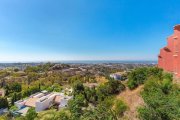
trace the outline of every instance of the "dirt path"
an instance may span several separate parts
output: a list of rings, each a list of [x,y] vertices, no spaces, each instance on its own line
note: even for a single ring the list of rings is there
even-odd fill
[[[180,85],[180,78],[178,78],[174,76],[173,81],[173,83]]]
[[[117,96],[118,98],[123,100],[129,107],[129,110],[125,113],[125,117],[129,120],[138,120],[137,115],[137,107],[144,104],[143,100],[140,96],[140,93],[143,88],[143,84],[141,87],[140,85],[137,89],[133,90],[132,91],[127,88],[126,89],[126,90],[121,93]]]

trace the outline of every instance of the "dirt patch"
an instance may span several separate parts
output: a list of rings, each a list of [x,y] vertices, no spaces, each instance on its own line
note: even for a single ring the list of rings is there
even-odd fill
[[[173,81],[174,84],[176,84],[180,85],[180,78],[174,76]]]
[[[138,120],[137,113],[137,107],[138,107],[144,104],[143,100],[140,95],[141,90],[142,92],[143,86],[144,85],[140,86],[134,90],[129,90],[127,87],[126,90],[121,93],[117,96],[118,99],[122,99],[128,106],[129,108],[127,112],[125,114],[125,118],[129,120]]]
[[[104,77],[97,76],[96,79],[98,84],[99,82],[101,84],[102,83],[106,83],[108,80]]]

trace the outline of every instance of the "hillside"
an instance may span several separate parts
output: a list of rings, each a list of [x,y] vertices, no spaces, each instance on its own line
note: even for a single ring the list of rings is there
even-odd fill
[[[137,115],[136,107],[137,108],[139,106],[144,104],[143,100],[140,95],[141,90],[143,89],[143,85],[142,85],[137,88],[133,90],[131,90],[128,88],[124,89],[126,90],[124,91],[117,96],[117,98],[122,99],[129,107],[128,111],[126,112],[125,113],[125,117],[129,120],[138,120]]]

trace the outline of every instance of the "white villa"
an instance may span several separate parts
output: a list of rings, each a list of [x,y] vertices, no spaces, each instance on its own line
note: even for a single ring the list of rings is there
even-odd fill
[[[59,110],[60,109],[63,108],[67,106],[69,100],[72,99],[72,96],[68,96],[63,93],[53,92],[50,93],[46,91],[42,91],[32,95],[28,98],[24,100],[20,100],[16,102],[15,103],[15,104],[18,108],[19,110],[15,112],[22,114],[23,115],[25,115],[28,110],[30,107],[34,107],[37,113],[38,112],[39,112],[47,109],[54,105],[57,105]]]
[[[123,77],[119,74],[113,73],[115,74],[110,74],[110,77],[116,80],[121,80],[121,77]]]

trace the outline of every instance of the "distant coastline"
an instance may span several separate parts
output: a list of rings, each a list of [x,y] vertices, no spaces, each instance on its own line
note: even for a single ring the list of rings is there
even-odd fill
[[[81,64],[79,63],[86,64],[104,64],[102,63],[107,64],[119,64],[117,63],[122,64],[157,64],[157,61],[152,61],[138,60],[80,60],[74,61],[68,60],[70,61],[60,61],[60,63],[74,63],[75,64],[76,63]]]
[[[155,60],[64,60],[60,61],[32,61],[16,62],[4,62],[6,61],[0,62],[0,64],[19,64],[23,63],[21,64],[26,63],[39,63],[37,64],[41,63],[45,63],[49,62],[54,63],[58,63],[73,64],[157,64],[157,61]]]

